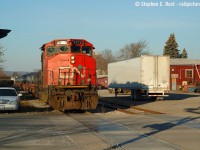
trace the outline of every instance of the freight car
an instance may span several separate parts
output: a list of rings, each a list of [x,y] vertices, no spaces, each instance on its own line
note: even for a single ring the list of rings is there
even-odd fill
[[[33,80],[34,74],[35,73],[30,73],[23,75],[15,79],[15,87],[19,90],[31,91],[32,93],[32,90],[31,90],[33,86],[34,78]]]
[[[37,77],[32,78],[38,82],[34,82],[34,95],[38,95],[39,99],[47,103],[55,109],[63,111],[67,110],[76,109],[86,110],[89,109],[95,109],[98,103],[98,98],[96,80],[96,62],[94,58],[94,46],[89,42],[83,39],[57,39],[42,45],[41,50],[42,51],[41,58],[41,73],[38,73]]]

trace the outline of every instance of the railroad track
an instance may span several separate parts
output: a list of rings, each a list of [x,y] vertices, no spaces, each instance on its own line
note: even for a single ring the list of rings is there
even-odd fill
[[[174,150],[180,150],[177,146],[173,144],[163,140],[156,137],[151,136],[139,130],[132,128],[128,127],[128,126],[105,119],[98,115],[94,114],[87,115],[74,113],[64,113],[85,127],[88,128],[88,132],[91,132],[109,145],[111,145],[107,147],[102,150],[111,150],[115,149],[120,150],[126,150],[135,148],[138,149],[150,149],[148,148],[155,149],[161,149],[159,148]],[[137,144],[140,143],[139,145]]]
[[[130,106],[123,104],[111,102],[100,100],[99,101],[98,105],[103,108],[105,107],[106,108],[111,110],[115,110],[129,114],[164,114],[164,113],[152,110],[145,109],[137,106]]]

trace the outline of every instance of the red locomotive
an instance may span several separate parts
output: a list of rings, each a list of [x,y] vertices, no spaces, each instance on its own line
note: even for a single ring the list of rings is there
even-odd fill
[[[63,110],[76,109],[80,109],[84,110],[89,109],[95,109],[98,103],[98,97],[96,85],[96,62],[94,58],[94,46],[89,42],[83,39],[57,39],[43,45],[41,48],[42,52],[41,59],[42,66],[41,73],[41,84],[38,89],[39,93],[39,99],[46,102],[55,109],[65,111]]]

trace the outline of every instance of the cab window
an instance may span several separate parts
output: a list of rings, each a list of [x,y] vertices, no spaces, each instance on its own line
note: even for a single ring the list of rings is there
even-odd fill
[[[69,51],[69,47],[67,46],[59,46],[59,50],[61,53],[68,52]]]
[[[85,46],[82,47],[82,52],[90,56],[92,55],[92,51],[91,47]]]
[[[71,48],[71,52],[74,53],[79,53],[80,51],[80,46],[72,46]]]
[[[57,48],[52,46],[51,47],[47,47],[47,56],[49,56],[53,55],[57,53]]]

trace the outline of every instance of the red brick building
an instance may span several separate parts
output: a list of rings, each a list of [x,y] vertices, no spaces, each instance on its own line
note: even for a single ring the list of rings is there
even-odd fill
[[[184,90],[184,88],[185,86],[188,90],[189,87],[194,87],[198,84],[200,83],[200,60],[190,59],[171,59],[170,62],[170,89],[173,90]]]

